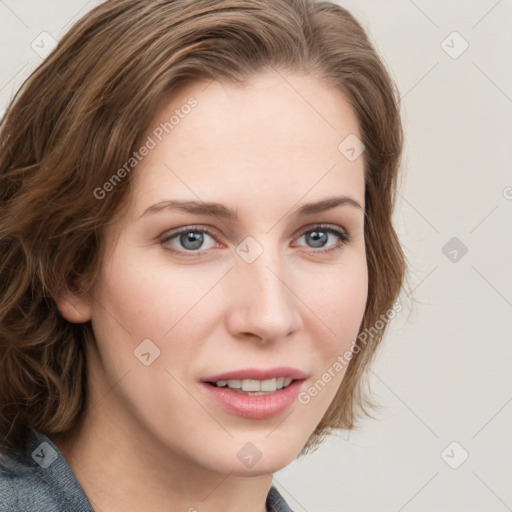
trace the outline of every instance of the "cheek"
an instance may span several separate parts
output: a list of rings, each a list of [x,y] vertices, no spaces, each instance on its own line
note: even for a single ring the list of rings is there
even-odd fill
[[[344,275],[339,286],[339,289],[334,292],[337,295],[332,299],[333,306],[330,310],[330,321],[335,325],[335,329],[345,343],[348,339],[351,343],[357,335],[365,311],[368,295],[368,280],[366,266],[362,268],[355,269],[349,274]]]
[[[315,316],[317,329],[324,329],[325,336],[319,336],[315,341],[326,340],[320,349],[330,356],[337,355],[341,349],[345,350],[356,337],[364,314],[368,295],[368,273],[364,252],[344,261],[342,265],[317,272],[310,281],[309,287],[303,282],[301,296]]]
[[[366,260],[362,259],[338,272],[331,272],[330,278],[323,276],[314,294],[309,293],[309,303],[317,318],[311,320],[313,344],[310,351],[315,371],[298,397],[298,401],[304,414],[311,419],[314,428],[328,409],[342,384],[352,354],[353,344],[358,334],[366,306],[368,283]]]
[[[141,249],[128,249],[114,253],[110,264],[105,269],[99,279],[101,286],[96,289],[97,302],[107,311],[98,311],[100,317],[115,330],[121,330],[124,337],[128,334],[134,340],[148,338],[163,339],[188,315],[190,311],[209,291],[222,273],[222,268],[219,272],[188,266],[171,265],[165,256],[160,254],[158,258],[152,257]]]

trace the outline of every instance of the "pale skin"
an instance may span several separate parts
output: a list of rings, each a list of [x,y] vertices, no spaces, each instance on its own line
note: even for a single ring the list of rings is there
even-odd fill
[[[62,315],[71,322],[92,321],[96,342],[87,347],[89,400],[83,423],[69,436],[52,436],[72,468],[96,512],[160,512],[164,510],[210,512],[263,512],[273,473],[294,461],[328,408],[343,380],[343,370],[305,406],[297,401],[283,413],[268,419],[247,419],[225,411],[206,398],[199,385],[202,377],[242,368],[292,366],[308,374],[302,389],[308,389],[350,346],[357,335],[366,304],[368,281],[364,240],[364,157],[349,162],[337,147],[348,134],[360,135],[356,116],[340,92],[313,78],[296,74],[268,72],[243,87],[217,81],[190,85],[179,91],[159,113],[149,132],[193,96],[199,103],[133,170],[129,211],[107,227],[105,255],[99,277],[89,295],[80,297],[64,292],[58,303]],[[150,206],[172,199],[219,203],[237,212],[237,220],[164,208],[144,213]],[[209,227],[198,256],[172,232],[187,226],[193,233]],[[298,218],[296,208],[335,197],[350,198],[333,208]],[[133,352],[147,338],[160,349],[160,356],[146,367]],[[250,235],[264,251],[250,264],[235,249]],[[318,225],[332,227],[350,236],[345,244],[334,234],[324,233],[324,246],[313,245],[311,233]],[[244,465],[236,454],[250,441],[263,455],[251,468]]]

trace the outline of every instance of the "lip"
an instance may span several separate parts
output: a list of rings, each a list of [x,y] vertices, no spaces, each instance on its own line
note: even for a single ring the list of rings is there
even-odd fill
[[[291,405],[295,403],[306,378],[307,374],[295,368],[287,367],[274,367],[276,368],[263,369],[249,368],[227,372],[203,379],[200,385],[209,400],[230,414],[249,419],[267,419],[278,415],[289,409]],[[287,377],[292,379],[292,383],[286,387],[266,395],[246,395],[227,387],[217,387],[209,383],[221,380],[241,380],[246,379],[263,380],[275,377]]]
[[[206,382],[201,383],[201,387],[207,396],[208,399],[212,401],[225,411],[231,414],[248,419],[267,419],[279,415],[285,411],[295,402],[305,381],[301,380],[295,380],[288,386],[268,395],[245,395],[229,388],[223,387],[222,388],[214,386]]]
[[[265,369],[249,368],[231,371],[201,379],[202,382],[216,382],[220,380],[242,380],[246,379],[263,380],[279,377],[291,378],[293,380],[301,380],[307,378],[307,374],[301,370],[291,367],[283,367],[277,367]]]

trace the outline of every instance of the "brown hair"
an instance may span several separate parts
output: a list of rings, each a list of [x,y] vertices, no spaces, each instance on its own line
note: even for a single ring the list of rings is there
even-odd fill
[[[200,79],[219,79],[241,84],[260,72],[271,68],[307,74],[334,86],[348,99],[358,118],[365,150],[366,209],[365,234],[369,280],[368,300],[360,332],[371,328],[392,306],[400,291],[405,270],[404,257],[391,221],[402,142],[402,130],[395,86],[360,24],[345,9],[330,2],[298,0],[109,0],[89,12],[64,36],[55,50],[28,78],[5,113],[0,132],[0,450],[7,453],[23,447],[30,427],[48,435],[66,432],[75,425],[84,409],[86,394],[85,341],[94,337],[90,323],[74,324],[66,321],[57,310],[55,299],[66,288],[77,293],[86,293],[94,282],[102,256],[102,231],[128,195],[129,174],[100,201],[94,194],[131,156],[160,106],[179,87]],[[385,330],[385,325],[355,350],[338,393],[302,453],[313,447],[333,428],[353,429],[361,412],[369,414],[365,406],[375,406],[361,388],[363,378]]]

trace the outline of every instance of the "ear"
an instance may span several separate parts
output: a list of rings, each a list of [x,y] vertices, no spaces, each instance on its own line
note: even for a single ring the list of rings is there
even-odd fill
[[[87,295],[76,295],[70,291],[66,291],[61,294],[56,302],[58,309],[63,317],[70,322],[75,323],[84,323],[90,320],[92,316],[92,299]]]

